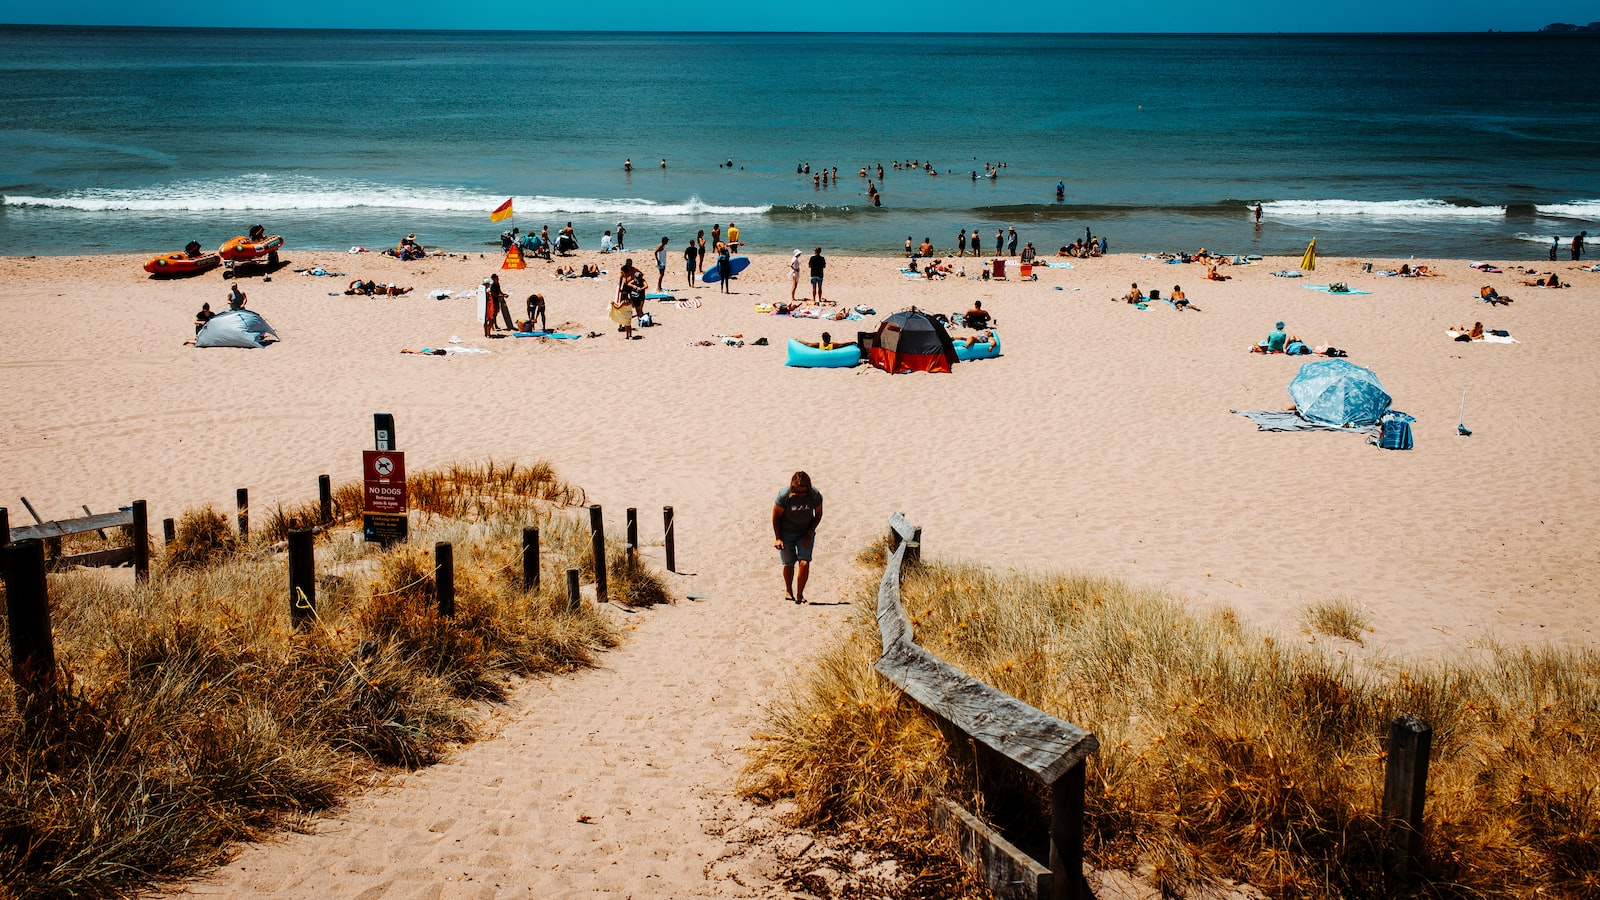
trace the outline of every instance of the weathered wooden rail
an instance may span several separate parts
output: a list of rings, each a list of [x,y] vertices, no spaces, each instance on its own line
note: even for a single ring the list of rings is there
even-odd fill
[[[149,525],[146,501],[140,500],[114,513],[94,514],[76,518],[43,522],[35,525],[16,528],[10,527],[8,510],[0,506],[0,547],[29,540],[39,540],[58,550],[61,537],[113,528],[127,529],[131,534],[131,545],[66,555],[53,551],[46,554],[46,571],[58,571],[79,566],[89,567],[133,565],[137,579],[143,580],[149,575]]]
[[[894,546],[880,583],[877,610],[883,653],[874,668],[948,729],[992,752],[978,757],[981,766],[988,757],[1047,786],[1050,795],[1048,869],[961,808],[951,804],[949,822],[961,843],[965,857],[982,868],[987,883],[997,897],[1066,900],[1093,897],[1083,876],[1083,825],[1086,760],[1100,746],[1093,733],[1037,709],[958,670],[915,643],[912,627],[899,598],[902,563],[920,556],[920,533],[898,512],[889,520]]]

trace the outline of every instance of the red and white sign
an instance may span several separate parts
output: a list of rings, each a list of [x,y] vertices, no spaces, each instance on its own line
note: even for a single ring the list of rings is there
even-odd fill
[[[364,511],[370,513],[404,514],[408,508],[404,455],[401,451],[373,451],[363,451],[364,497]]]

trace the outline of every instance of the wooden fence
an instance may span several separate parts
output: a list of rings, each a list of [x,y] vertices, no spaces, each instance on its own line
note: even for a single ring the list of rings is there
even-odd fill
[[[898,512],[889,521],[894,546],[880,583],[877,610],[883,653],[874,668],[930,714],[947,730],[990,751],[977,756],[980,768],[992,761],[1012,771],[998,774],[1005,778],[1021,773],[1048,788],[1050,800],[1048,822],[1048,869],[961,808],[950,804],[949,826],[961,842],[964,855],[982,870],[990,889],[1000,898],[1044,898],[1070,900],[1092,896],[1083,875],[1083,823],[1086,759],[1100,746],[1093,733],[1041,711],[965,674],[917,645],[900,600],[900,578],[903,562],[920,558],[920,533]]]
[[[921,560],[921,532],[897,512],[889,520],[893,548],[880,583],[877,610],[883,653],[874,668],[921,706],[957,741],[985,748],[975,756],[981,782],[988,786],[1020,773],[1049,788],[1048,869],[994,829],[953,803],[947,803],[947,826],[961,844],[963,855],[980,870],[993,894],[1003,900],[1093,898],[1083,874],[1085,768],[1087,757],[1098,749],[1098,739],[1084,729],[1043,712],[961,672],[917,645],[899,596],[902,564]],[[1386,745],[1385,786],[1381,808],[1387,826],[1382,865],[1400,884],[1414,880],[1423,849],[1424,808],[1431,744],[1431,727],[1412,715],[1401,715],[1392,722]],[[1031,831],[1016,810],[990,806],[991,818],[1006,818]]]

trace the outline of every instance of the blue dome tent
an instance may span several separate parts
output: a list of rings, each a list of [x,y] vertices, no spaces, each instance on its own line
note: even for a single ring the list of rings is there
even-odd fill
[[[1335,426],[1369,426],[1377,423],[1389,408],[1392,399],[1371,370],[1350,363],[1342,359],[1329,359],[1305,364],[1289,385],[1288,391],[1301,417],[1313,423]]]

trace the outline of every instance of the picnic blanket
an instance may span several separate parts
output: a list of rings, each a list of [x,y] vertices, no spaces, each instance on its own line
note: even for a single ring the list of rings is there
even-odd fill
[[[1335,292],[1331,290],[1329,285],[1303,285],[1305,289],[1327,293],[1358,295],[1366,295],[1371,293],[1371,291],[1356,289],[1352,288],[1348,290]]]
[[[1486,331],[1483,337],[1480,341],[1470,341],[1470,343],[1492,343],[1512,344],[1521,343],[1509,335],[1499,335],[1490,333]],[[1453,339],[1459,338],[1463,333],[1455,330],[1447,330],[1447,334]]]
[[[1314,423],[1300,416],[1297,412],[1280,410],[1230,410],[1230,412],[1246,417],[1256,424],[1259,431],[1291,432],[1308,431],[1331,431],[1370,434],[1378,434],[1382,429],[1377,425],[1344,427]]]

